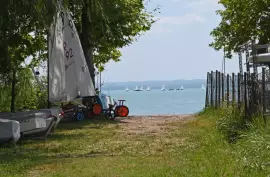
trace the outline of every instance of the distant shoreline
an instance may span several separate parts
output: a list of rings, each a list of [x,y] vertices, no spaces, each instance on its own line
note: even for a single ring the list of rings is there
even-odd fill
[[[149,87],[152,89],[162,89],[160,88],[164,85],[166,89],[176,89],[181,87],[182,86],[185,88],[201,88],[201,86],[206,84],[206,80],[204,79],[198,79],[194,80],[180,80],[162,81],[144,81],[120,82],[105,82],[102,87],[103,90],[109,90],[107,89],[114,90],[124,90],[127,88],[129,88],[129,90],[132,90],[136,88],[136,86],[138,87],[142,86],[144,88]]]

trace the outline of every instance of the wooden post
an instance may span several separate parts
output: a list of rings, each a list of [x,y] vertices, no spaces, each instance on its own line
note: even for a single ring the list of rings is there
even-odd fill
[[[238,76],[237,79],[238,77],[237,82],[237,86],[238,90],[237,93],[238,97],[237,95],[238,105],[239,110],[241,107],[241,75],[239,72],[237,76]]]
[[[253,73],[252,72],[250,76],[251,78],[251,91],[252,89],[251,95],[252,93],[251,99],[251,103],[249,109],[250,113],[249,115],[250,117],[248,118],[252,118],[253,115],[258,113],[257,106],[257,98],[255,86],[255,74]]]
[[[221,73],[221,84],[222,92],[221,90],[222,94],[222,105],[224,102],[224,75],[225,74]]]
[[[229,106],[230,102],[230,97],[229,99],[230,94],[229,93],[230,91],[229,78],[230,77],[228,73],[227,75],[227,79],[226,77],[227,83],[227,96],[226,100],[227,102],[227,106]]]
[[[232,73],[232,103],[234,106],[235,102],[235,75],[236,74]]]
[[[221,105],[221,74],[222,73],[218,72],[218,107],[222,106]]]
[[[211,102],[211,107],[215,106],[214,105],[213,101],[214,101],[213,95],[214,97],[213,88],[213,71],[211,71],[210,85],[212,87],[210,88],[211,90],[210,89],[211,94],[210,92],[211,96],[210,94],[211,100],[210,99]]]
[[[264,66],[262,69],[262,99],[261,97],[262,101],[262,114],[264,121],[265,125],[266,123],[266,119],[265,115],[266,111],[265,98],[265,86],[266,88],[265,83],[266,72],[265,72],[266,70]]]
[[[247,118],[248,114],[248,109],[247,94],[247,74],[245,71],[244,76],[244,105],[245,111],[244,109],[245,113],[245,117]]]
[[[217,110],[218,106],[218,72],[216,69],[215,76],[215,107]]]
[[[207,73],[206,86],[206,91],[205,98],[206,96],[205,101],[205,108],[208,108],[209,104],[209,100],[208,89],[209,81],[209,77],[210,73],[208,71]]]

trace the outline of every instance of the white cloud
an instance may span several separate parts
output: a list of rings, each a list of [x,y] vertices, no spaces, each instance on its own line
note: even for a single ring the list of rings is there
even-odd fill
[[[196,12],[215,12],[217,10],[222,8],[222,5],[218,4],[219,0],[189,0],[189,2],[187,6],[193,11]]]
[[[206,21],[204,18],[198,15],[194,14],[186,14],[183,16],[174,16],[162,17],[161,16],[157,22],[158,24],[162,24],[177,25],[187,24],[198,23],[202,23]]]
[[[158,21],[152,26],[150,33],[172,33],[174,30],[176,26],[186,26],[186,25],[202,23],[206,21],[207,20],[198,15],[194,14],[186,14],[182,16],[173,16],[157,17]]]

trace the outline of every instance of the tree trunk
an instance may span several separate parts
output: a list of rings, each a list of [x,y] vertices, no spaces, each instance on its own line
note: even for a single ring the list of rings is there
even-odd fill
[[[91,24],[89,19],[88,18],[88,12],[87,14],[89,4],[86,1],[82,9],[82,13],[81,17],[82,21],[82,32],[80,36],[81,40],[82,46],[86,60],[88,66],[89,72],[93,82],[93,83],[95,87],[95,70],[93,60],[93,46],[91,42]]]
[[[16,80],[16,70],[14,67],[12,70],[12,82],[11,97],[11,103],[10,108],[11,112],[15,112],[15,100],[16,96],[15,92]]]

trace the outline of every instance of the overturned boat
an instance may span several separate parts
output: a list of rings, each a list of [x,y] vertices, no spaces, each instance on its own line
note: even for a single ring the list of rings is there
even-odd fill
[[[40,109],[40,111],[46,113],[47,115],[47,117],[53,117],[56,121],[53,127],[52,131],[54,131],[57,127],[60,122],[63,118],[64,117],[64,113],[62,109],[63,108],[57,107],[52,107],[48,109]]]
[[[22,137],[27,136],[37,136],[46,137],[49,133],[51,130],[51,126],[52,128],[55,124],[56,120],[55,118],[50,116],[45,113],[38,110],[31,110],[33,111],[22,112],[18,112],[12,113],[8,112],[0,113],[0,119],[18,121],[20,124],[20,133]]]
[[[20,134],[20,123],[18,121],[12,120],[0,119],[0,144],[2,144],[10,142],[15,143],[19,140],[21,135]]]

